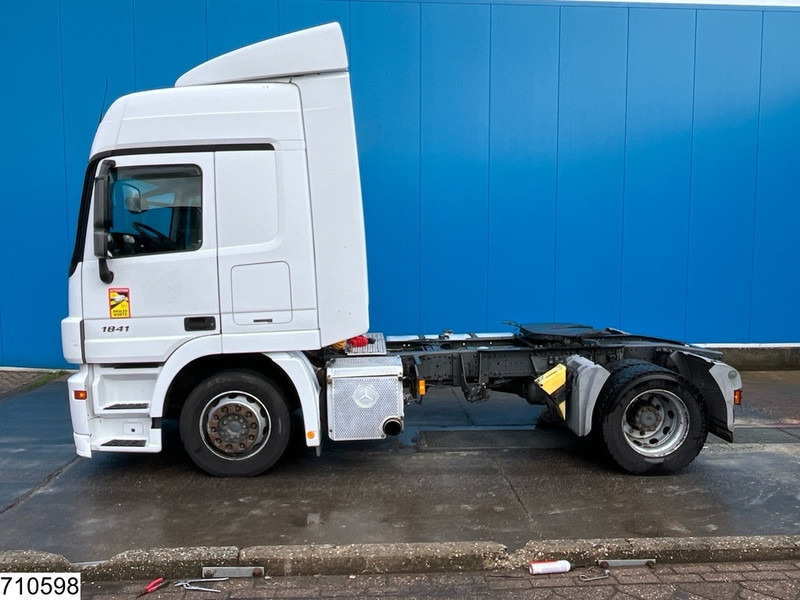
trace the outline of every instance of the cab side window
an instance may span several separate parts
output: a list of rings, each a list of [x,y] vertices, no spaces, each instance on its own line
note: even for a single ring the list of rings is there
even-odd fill
[[[111,221],[108,233],[108,249],[111,257],[197,250],[202,244],[202,174],[200,168],[194,165],[160,165],[154,166],[120,167],[111,171],[110,185]]]

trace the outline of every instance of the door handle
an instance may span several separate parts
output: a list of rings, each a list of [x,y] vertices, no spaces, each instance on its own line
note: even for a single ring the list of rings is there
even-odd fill
[[[184,319],[184,325],[185,331],[212,331],[216,329],[216,321],[214,316],[204,316],[202,317],[188,317]]]

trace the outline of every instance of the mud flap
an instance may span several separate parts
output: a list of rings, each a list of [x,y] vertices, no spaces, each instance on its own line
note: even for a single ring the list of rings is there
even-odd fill
[[[741,376],[736,369],[722,362],[710,359],[688,352],[675,351],[670,355],[670,359],[675,365],[682,376],[693,384],[698,390],[705,406],[709,431],[728,442],[733,442],[734,416],[733,402],[734,390],[742,388]]]
[[[571,391],[568,398],[566,416],[566,424],[577,436],[587,436],[591,431],[594,408],[598,397],[606,382],[610,376],[610,372],[602,366],[580,355],[573,355],[567,358],[566,365],[571,378]]]

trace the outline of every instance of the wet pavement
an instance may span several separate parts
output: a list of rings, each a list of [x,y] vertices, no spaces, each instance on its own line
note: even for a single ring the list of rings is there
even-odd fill
[[[743,406],[737,410],[737,425],[744,426],[800,426],[800,371],[757,371],[743,373],[744,397]]]
[[[9,507],[21,501],[44,481],[73,460],[75,453],[70,422],[69,407],[66,401],[66,384],[62,382],[48,384],[23,394],[0,401],[0,511],[8,512]],[[15,384],[17,390],[35,381],[39,375],[30,373],[12,377],[4,376],[6,392],[11,393]]]
[[[599,459],[591,446],[561,428],[520,427],[519,423],[534,423],[541,410],[509,395],[471,406],[449,389],[407,408],[407,430],[401,437],[381,442],[328,443],[321,458],[299,446],[270,474],[252,479],[215,479],[200,473],[183,453],[174,427],[167,432],[166,451],[159,455],[98,454],[92,460],[74,457],[64,383],[58,382],[0,401],[0,550],[33,549],[61,554],[73,562],[100,560],[129,549],[192,546],[246,546],[285,544],[328,544],[494,540],[515,549],[534,539],[663,537],[798,534],[800,525],[800,372],[744,373],[746,396],[737,424],[753,430],[782,429],[792,443],[725,443],[713,437],[695,462],[678,475],[638,478],[621,474]]]

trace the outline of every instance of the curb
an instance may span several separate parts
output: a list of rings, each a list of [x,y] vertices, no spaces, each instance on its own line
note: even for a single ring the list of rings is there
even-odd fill
[[[339,546],[329,545],[313,546],[263,546],[243,549],[239,555],[240,564],[248,566],[264,566],[266,575],[337,575],[361,573],[387,573],[443,571],[472,571],[490,569],[507,558],[507,551],[504,545],[494,542],[445,542],[437,543],[352,544]]]
[[[233,546],[134,550],[118,554],[106,561],[72,564],[62,555],[33,551],[0,551],[0,572],[81,572],[86,581],[138,580],[161,576],[168,578],[201,577],[202,566],[263,566],[267,576],[338,575],[347,574],[473,571],[522,568],[532,561],[565,559],[577,566],[588,566],[602,559],[652,559],[664,563],[744,562],[800,559],[800,536],[753,536],[747,537],[671,538],[649,538],[594,540],[556,540],[532,541],[511,554],[504,545],[494,542],[465,542],[329,545],[261,546],[239,549]]]
[[[672,538],[645,538],[594,540],[554,540],[529,542],[522,548],[509,556],[509,567],[522,567],[532,561],[566,559],[574,565],[587,566],[603,559],[640,559],[653,558],[662,563],[690,563],[741,562],[783,560],[800,558],[800,536],[743,536]]]

